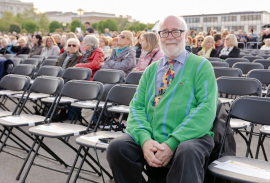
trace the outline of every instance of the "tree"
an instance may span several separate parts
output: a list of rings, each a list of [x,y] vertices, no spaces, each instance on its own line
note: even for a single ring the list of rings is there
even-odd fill
[[[21,29],[20,33],[27,33],[27,30],[25,29]]]
[[[97,27],[98,23],[96,22],[94,23],[92,23],[91,26],[93,28],[96,30],[97,30]]]
[[[106,31],[104,31],[103,22],[106,22],[103,20],[99,22],[97,26],[97,30],[103,33]]]
[[[134,25],[130,25],[132,26],[125,27],[125,30],[127,30],[134,31],[132,30],[136,31],[136,26]]]
[[[103,21],[103,25],[104,29],[107,28],[111,31],[118,31],[118,22],[115,21],[110,19],[107,19],[104,23]]]
[[[73,20],[70,25],[70,28],[71,32],[75,32],[76,28],[79,27],[80,27],[80,22],[80,21],[76,19],[77,20]],[[82,26],[82,31],[86,30],[85,29],[85,25],[83,24],[81,24]]]
[[[9,32],[13,32],[14,31],[18,33],[20,32],[21,28],[20,29],[20,24],[16,23],[12,23],[11,25],[10,23]]]
[[[24,13],[16,16],[18,20],[20,20],[19,24],[20,23],[23,24],[23,22],[28,21],[33,21],[37,22],[38,26],[42,28],[47,29],[49,28],[49,24],[50,22],[48,18],[47,13],[45,13],[37,12],[39,11],[35,8],[31,8],[27,9],[23,12]]]
[[[24,27],[29,33],[33,33],[34,31],[38,31],[39,29],[39,28],[36,22],[32,21],[26,21],[28,22],[24,23]]]
[[[142,23],[139,23],[139,24],[135,26],[136,30],[136,32],[144,30],[146,27],[147,29],[147,25]]]
[[[14,17],[12,12],[6,11],[4,11],[2,15],[2,19],[0,27],[2,27],[3,30],[1,31],[8,31],[11,23],[15,22],[15,17]]]
[[[49,25],[49,32],[52,33],[57,29],[62,28],[62,25],[57,21],[52,21]]]

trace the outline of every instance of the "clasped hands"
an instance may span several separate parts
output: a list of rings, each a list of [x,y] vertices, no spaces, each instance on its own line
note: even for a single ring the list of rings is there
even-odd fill
[[[156,141],[152,140],[147,140],[143,145],[143,151],[144,157],[146,160],[149,166],[154,167],[163,167],[167,165],[170,161],[173,155],[173,152],[169,146],[165,143],[160,144]]]

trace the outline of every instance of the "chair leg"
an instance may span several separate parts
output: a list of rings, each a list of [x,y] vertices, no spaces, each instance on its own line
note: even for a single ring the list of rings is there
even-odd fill
[[[261,141],[262,133],[260,133],[258,140],[257,149],[255,157],[255,159],[258,159],[259,150],[261,145]]]
[[[68,178],[66,182],[67,183],[69,183],[71,177],[75,167],[80,154],[82,147],[81,145],[78,150],[77,154],[72,167],[69,173]]]
[[[84,163],[85,159],[87,155],[88,150],[89,152],[89,146],[86,150],[83,146],[83,148],[85,152],[85,153],[82,160],[78,170],[77,169],[77,174],[76,175],[73,183],[76,183],[77,179],[78,179],[79,175]]]
[[[239,134],[244,140],[248,148],[249,143],[245,136],[238,130],[235,130],[235,132],[239,133]],[[253,157],[253,155],[250,149],[249,153],[251,157],[252,159]]]
[[[25,174],[25,175],[21,183],[25,183],[27,177],[33,164],[38,151],[39,151],[39,149],[41,145],[44,138],[43,136],[40,140],[37,135],[36,138],[39,142],[39,143],[36,150],[35,151],[34,155],[30,163],[26,173]]]
[[[2,145],[0,149],[0,153],[1,153],[4,146],[5,146],[6,142],[9,137],[10,133],[11,132],[13,128],[11,127],[10,131],[9,129],[7,135],[5,139],[2,143]],[[7,127],[4,128],[7,129]]]
[[[31,154],[33,150],[35,145],[36,145],[37,141],[37,140],[36,138],[26,158],[25,159],[25,160],[20,170],[18,176],[17,174],[16,180],[19,180],[22,172]]]
[[[268,161],[266,153],[264,147],[263,143],[265,139],[266,135],[264,135],[261,142],[261,147],[264,155],[265,161]]]

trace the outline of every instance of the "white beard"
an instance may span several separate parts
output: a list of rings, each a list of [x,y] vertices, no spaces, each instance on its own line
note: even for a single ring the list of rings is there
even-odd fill
[[[174,39],[172,40],[167,40],[164,45],[161,41],[160,44],[161,50],[163,51],[164,55],[165,55],[169,58],[172,57],[176,57],[180,55],[185,49],[185,44],[182,44],[182,42],[178,42],[178,41]],[[175,45],[166,45],[170,43],[175,43]]]

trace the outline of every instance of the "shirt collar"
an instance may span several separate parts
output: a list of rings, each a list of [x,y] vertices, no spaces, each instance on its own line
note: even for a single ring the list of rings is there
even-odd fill
[[[184,64],[186,60],[185,61],[187,53],[187,52],[185,49],[181,54],[174,58],[173,60],[175,60],[180,63]],[[162,65],[165,66],[170,59],[169,57],[168,59],[168,57],[164,55],[164,57]]]
[[[67,56],[70,57],[71,57],[75,54],[70,54],[70,52],[67,52]]]

